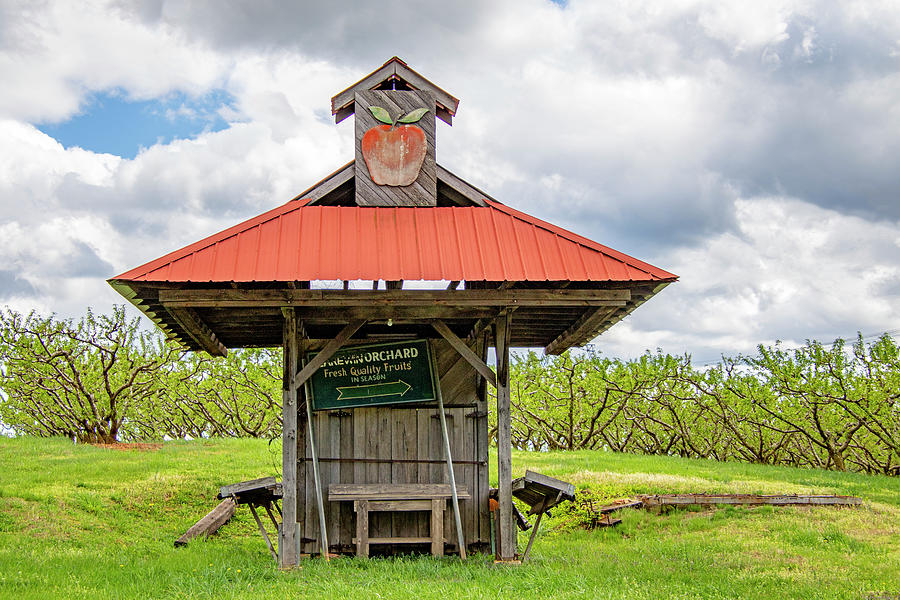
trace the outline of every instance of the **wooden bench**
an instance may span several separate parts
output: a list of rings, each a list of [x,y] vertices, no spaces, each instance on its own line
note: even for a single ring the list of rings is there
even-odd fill
[[[368,557],[370,544],[406,544],[431,543],[431,553],[435,556],[442,556],[444,548],[443,517],[447,500],[452,496],[449,484],[333,484],[328,486],[328,501],[353,501],[355,511],[357,515],[356,536],[353,541],[357,549],[357,556]],[[369,537],[369,513],[377,511],[387,512],[402,511],[431,511],[430,537]],[[471,498],[465,485],[457,485],[457,495],[460,500]]]

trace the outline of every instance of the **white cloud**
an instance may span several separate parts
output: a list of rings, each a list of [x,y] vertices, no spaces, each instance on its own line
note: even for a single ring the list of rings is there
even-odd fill
[[[45,2],[11,1],[2,10],[4,35],[0,36],[0,71],[3,75],[4,93],[0,95],[0,115],[31,121],[56,121],[65,119],[78,111],[88,91],[123,88],[131,98],[141,99],[158,97],[176,89],[195,94],[203,93],[222,79],[230,62],[229,58],[188,39],[184,32],[172,27],[151,27],[134,19],[108,2],[94,1],[66,2]]]
[[[597,341],[616,352],[633,353],[654,346],[716,355],[720,351],[750,350],[759,341],[842,335],[897,327],[899,196],[896,157],[900,151],[900,83],[897,46],[900,12],[892,2],[727,2],[694,0],[612,3],[572,0],[564,9],[543,0],[462,3],[452,11],[430,3],[388,2],[347,11],[328,3],[92,2],[5,3],[0,8],[0,196],[0,255],[15,271],[0,270],[0,301],[79,314],[85,305],[118,300],[103,279],[282,203],[352,158],[352,118],[335,127],[330,114],[329,98],[394,54],[463,100],[452,129],[439,123],[438,161],[502,201],[680,274],[682,279]],[[131,98],[155,99],[173,91],[200,95],[214,87],[232,95],[234,106],[221,110],[229,128],[146,148],[132,160],[63,147],[28,123],[66,118],[80,110],[91,93],[117,89]],[[84,276],[107,267],[110,273]]]
[[[720,353],[751,352],[757,343],[781,340],[800,344],[807,338],[830,342],[836,337],[853,337],[858,332],[868,334],[900,327],[900,222],[885,221],[876,223],[788,198],[749,198],[736,201],[738,231],[719,234],[697,247],[680,249],[669,257],[668,267],[682,278],[596,342],[613,353],[639,354],[646,346],[645,339],[672,352],[691,351],[704,360],[714,360]]]

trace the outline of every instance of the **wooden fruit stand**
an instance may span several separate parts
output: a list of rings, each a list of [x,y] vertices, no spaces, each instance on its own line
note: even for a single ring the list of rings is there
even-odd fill
[[[491,539],[489,501],[489,411],[495,411],[499,515],[498,560],[514,560],[517,554],[512,492],[509,350],[513,347],[538,347],[553,355],[589,342],[676,279],[673,274],[504,205],[453,174],[435,161],[436,119],[451,125],[459,101],[395,57],[331,100],[336,121],[356,115],[356,158],[284,205],[108,280],[112,286],[154,321],[174,341],[215,356],[225,356],[229,348],[275,346],[283,347],[283,513],[278,554],[282,567],[296,565],[301,555],[315,553],[363,553],[364,536],[374,551],[419,544],[437,554],[486,550]],[[359,515],[368,520],[364,534]]]

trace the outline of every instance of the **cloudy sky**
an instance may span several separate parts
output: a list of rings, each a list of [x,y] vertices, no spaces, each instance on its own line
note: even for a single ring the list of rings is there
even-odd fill
[[[437,161],[501,201],[676,273],[682,278],[595,342],[607,354],[632,357],[648,348],[691,353],[700,363],[780,339],[791,342],[900,331],[900,5],[899,1],[658,0],[548,2],[544,0],[429,2],[123,1],[0,1],[0,306],[78,317],[88,305],[101,312],[120,300],[104,279],[281,204],[352,158],[352,118],[336,126],[330,114],[330,97],[395,55],[462,100],[453,128],[439,123]]]

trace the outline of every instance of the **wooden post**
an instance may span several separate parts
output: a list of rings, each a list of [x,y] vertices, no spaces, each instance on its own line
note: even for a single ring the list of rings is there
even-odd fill
[[[299,542],[297,518],[297,423],[298,414],[297,387],[292,383],[297,370],[298,344],[298,331],[294,308],[284,308],[283,313],[285,318],[283,332],[283,460],[282,470],[283,484],[283,509],[280,544],[280,566],[285,569],[298,565],[299,551]]]
[[[451,451],[441,388],[440,376],[437,367],[436,361],[433,357],[433,372],[435,393],[438,401],[439,417],[442,433],[444,450],[449,476],[449,481],[451,492],[451,498],[457,533],[457,543],[461,559],[466,559],[466,546],[462,527],[454,469],[453,468]],[[432,357],[436,356],[432,346]]]
[[[544,511],[539,512],[531,535],[528,542],[524,553],[522,558],[522,562],[525,562],[528,558],[533,542],[536,536],[540,526],[541,521]]]
[[[509,379],[510,313],[504,312],[495,320],[495,344],[497,360],[497,416],[498,436],[499,526],[498,554],[501,561],[515,561],[517,532],[513,518],[511,456],[511,413]]]

